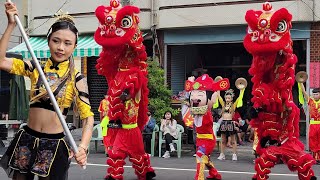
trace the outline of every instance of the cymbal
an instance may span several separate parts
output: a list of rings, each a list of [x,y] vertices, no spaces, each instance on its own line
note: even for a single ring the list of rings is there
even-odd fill
[[[246,88],[248,83],[246,82],[248,81],[244,78],[238,78],[235,83],[235,85],[237,88],[237,89],[241,90]]]
[[[223,77],[222,76],[218,76],[213,80],[216,82],[217,82],[223,79]]]
[[[306,82],[306,81],[308,78],[308,76],[306,72],[304,71],[300,71],[296,74],[295,79],[296,81],[300,83],[302,83]]]

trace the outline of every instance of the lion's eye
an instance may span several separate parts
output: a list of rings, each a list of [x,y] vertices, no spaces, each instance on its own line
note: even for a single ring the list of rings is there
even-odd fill
[[[278,25],[277,29],[276,30],[277,33],[282,33],[286,31],[287,29],[287,24],[285,20],[283,20],[279,22]]]
[[[113,17],[111,16],[107,16],[106,20],[108,24],[109,23],[112,23],[113,21]]]
[[[129,28],[133,25],[132,24],[133,21],[131,16],[125,16],[121,21],[121,27],[124,28]]]

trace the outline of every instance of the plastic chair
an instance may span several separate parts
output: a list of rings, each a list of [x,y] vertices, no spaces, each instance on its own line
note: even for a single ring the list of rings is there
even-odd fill
[[[220,149],[220,145],[222,140],[222,138],[217,136],[217,132],[218,132],[220,125],[219,123],[213,122],[213,129],[214,135],[216,139],[216,144],[217,142],[218,149]]]
[[[103,140],[102,133],[102,129],[100,125],[101,124],[98,124],[94,126],[93,129],[92,137],[90,141],[90,142],[92,141],[94,141],[95,145],[95,152],[97,152],[97,150],[98,142]],[[90,144],[89,142],[89,146],[88,148],[90,151]]]
[[[151,146],[151,156],[154,157],[155,143],[156,137],[156,133],[159,132],[159,126],[156,124],[154,128],[152,133]]]
[[[184,133],[184,129],[182,125],[177,124],[178,135],[178,139],[177,140],[173,140],[172,142],[177,144],[177,153],[179,159],[181,157],[181,153],[182,139],[182,133]],[[165,143],[165,139],[163,139],[163,132],[161,131],[159,131],[159,157],[161,157],[161,151],[162,143]]]

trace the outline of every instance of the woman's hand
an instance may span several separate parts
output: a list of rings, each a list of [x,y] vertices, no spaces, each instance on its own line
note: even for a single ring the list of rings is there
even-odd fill
[[[5,4],[6,12],[8,20],[8,24],[14,24],[16,23],[14,17],[14,15],[18,15],[18,11],[14,3],[10,2],[6,2]]]
[[[75,155],[73,151],[72,150],[70,157],[70,158],[75,157],[76,162],[81,166],[85,166],[87,162],[87,153],[86,151],[88,150],[86,150],[81,146],[78,147],[79,152],[76,154]]]

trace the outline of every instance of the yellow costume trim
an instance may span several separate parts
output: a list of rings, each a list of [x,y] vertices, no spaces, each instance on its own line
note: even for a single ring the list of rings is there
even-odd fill
[[[60,108],[69,108],[76,96],[76,104],[79,111],[80,119],[85,119],[89,117],[94,115],[91,110],[91,106],[82,101],[78,95],[78,91],[75,87],[75,81],[76,77],[75,77],[78,72],[75,68],[74,71],[70,79],[67,80],[64,86],[56,96],[57,102]],[[13,58],[13,62],[12,67],[10,73],[13,74],[25,76],[29,77],[31,81],[30,99],[33,99],[36,95],[36,91],[42,92],[40,90],[45,90],[43,86],[37,89],[37,83],[39,76],[38,70],[34,67],[34,71],[31,71],[27,68],[25,68],[25,64],[23,60]],[[58,69],[50,68],[54,63],[49,59],[48,59],[43,69],[45,74],[51,73],[59,76],[56,78],[60,78],[64,76],[66,72],[69,72],[69,60],[62,62],[57,65]],[[47,79],[50,81],[48,82],[58,80],[52,76],[48,76]]]
[[[243,97],[245,89],[241,89],[243,90],[240,90],[240,93],[238,98],[237,99],[235,105],[236,103],[236,108],[239,108],[243,106]]]
[[[298,83],[298,92],[299,102],[300,104],[304,104],[305,102],[305,101],[302,91],[301,85],[302,84]]]
[[[315,124],[319,125],[320,124],[320,120],[316,121],[318,120],[310,120],[310,124],[315,125]]]
[[[122,128],[125,129],[132,129],[138,127],[138,124],[136,123],[134,124],[122,124]]]
[[[318,109],[320,102],[320,100],[317,100],[317,102],[314,98],[310,98],[315,104],[316,105],[316,109]]]
[[[214,138],[213,134],[198,134],[197,132],[197,138],[205,139],[209,139],[213,140]]]
[[[217,99],[213,106],[214,110],[215,109],[219,107],[219,99]]]
[[[107,116],[105,116],[102,120],[100,124],[100,125],[102,129],[102,134],[103,138],[105,136],[107,136],[108,127],[109,121],[109,117]]]

